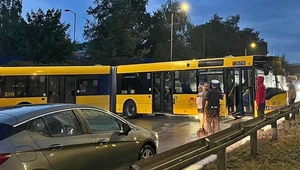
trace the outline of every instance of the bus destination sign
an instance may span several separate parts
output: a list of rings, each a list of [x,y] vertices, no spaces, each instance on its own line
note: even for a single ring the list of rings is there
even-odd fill
[[[233,61],[233,66],[245,66],[246,65],[246,61]]]
[[[202,67],[215,66],[223,66],[223,59],[219,60],[214,60],[200,61],[198,63],[198,67]]]

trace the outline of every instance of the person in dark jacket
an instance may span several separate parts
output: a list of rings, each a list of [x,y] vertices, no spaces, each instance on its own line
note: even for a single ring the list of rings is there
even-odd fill
[[[295,85],[294,85],[291,77],[289,77],[287,78],[288,88],[288,101],[289,105],[295,103],[296,95],[296,90]]]
[[[207,113],[206,117],[207,116],[206,120],[208,133],[215,133],[219,131],[220,129],[220,100],[224,100],[223,99],[222,93],[221,93],[218,88],[219,84],[219,81],[217,80],[212,80],[211,86],[212,84],[212,90],[209,91],[206,96],[205,107],[206,113]]]
[[[258,76],[257,79],[257,83],[256,100],[256,108],[258,115],[262,117],[265,113],[265,106],[266,92],[266,88],[264,84],[264,77],[262,76]]]

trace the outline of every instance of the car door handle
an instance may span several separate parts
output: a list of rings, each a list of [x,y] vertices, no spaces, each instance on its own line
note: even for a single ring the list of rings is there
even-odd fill
[[[108,139],[101,139],[97,142],[101,145],[108,143]]]
[[[54,150],[55,149],[62,149],[63,147],[63,145],[61,144],[52,144],[54,145],[50,145],[49,148],[50,149]]]

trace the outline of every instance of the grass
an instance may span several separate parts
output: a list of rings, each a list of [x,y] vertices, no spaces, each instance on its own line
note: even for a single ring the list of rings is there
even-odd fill
[[[250,153],[250,146],[249,142],[233,150],[227,154],[227,169],[230,170],[300,170],[300,125],[293,125],[290,131],[285,131],[282,126],[279,127],[278,134],[278,140],[271,140],[271,134],[270,130],[263,132],[258,135],[259,139],[258,144],[258,154],[256,158],[252,160]],[[216,169],[215,163],[211,163],[201,168],[204,170],[212,170]]]

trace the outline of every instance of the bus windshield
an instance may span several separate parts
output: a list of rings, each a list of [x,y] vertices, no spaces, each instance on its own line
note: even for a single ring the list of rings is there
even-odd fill
[[[264,75],[264,74],[263,70],[257,69],[257,76],[263,76],[264,78],[264,83],[267,88],[277,88],[285,90],[286,88],[286,83],[285,76],[283,75],[275,75],[271,69],[268,75]],[[277,83],[276,81],[277,78]]]

